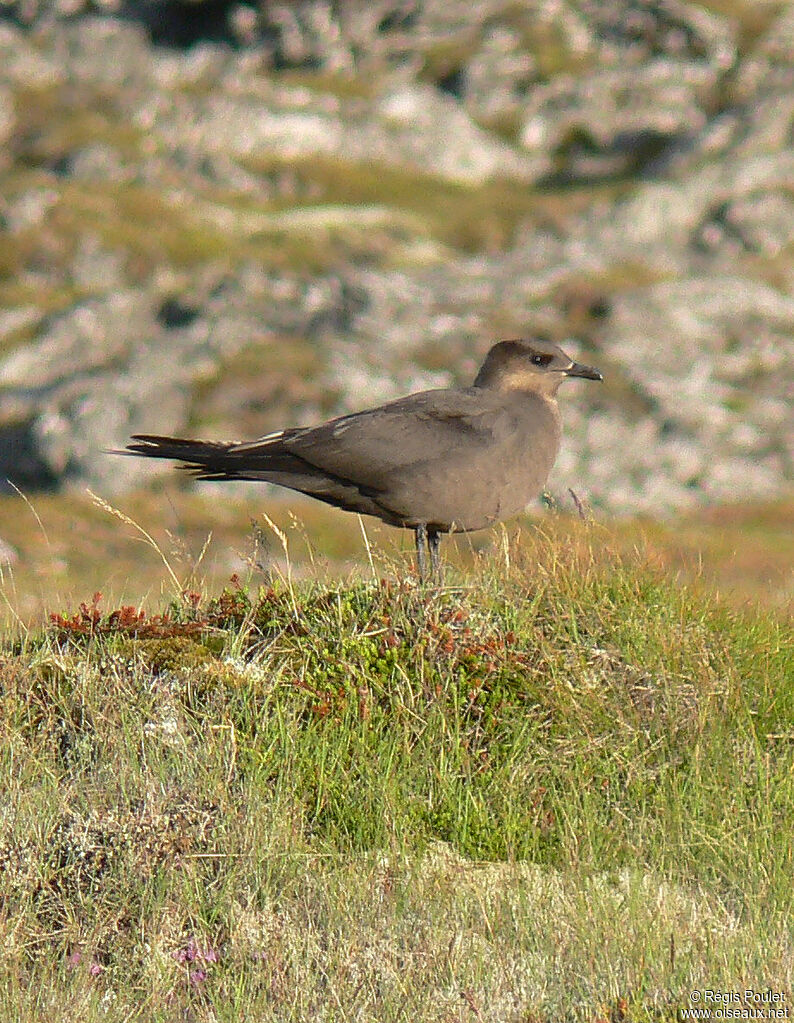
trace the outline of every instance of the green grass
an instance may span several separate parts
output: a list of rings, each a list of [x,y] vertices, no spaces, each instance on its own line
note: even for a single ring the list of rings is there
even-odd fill
[[[511,244],[520,227],[528,223],[556,228],[576,212],[581,212],[600,198],[617,195],[626,188],[623,184],[570,189],[563,193],[541,190],[516,181],[494,180],[475,188],[416,171],[373,163],[365,164],[319,155],[288,161],[269,157],[250,157],[240,162],[251,172],[267,176],[277,175],[289,169],[293,183],[292,195],[271,205],[273,209],[331,205],[370,205],[388,207],[416,218],[434,240],[455,250],[471,253],[500,251]]]
[[[202,1020],[596,1020],[674,1019],[692,987],[792,989],[792,811],[794,807],[794,650],[789,623],[769,612],[740,612],[698,594],[640,561],[623,559],[593,533],[589,543],[537,541],[528,555],[462,576],[446,590],[422,591],[393,564],[385,582],[279,584],[248,593],[238,586],[214,601],[197,596],[150,615],[90,605],[9,642],[0,657],[2,708],[0,850],[0,1006],[6,1019]]]

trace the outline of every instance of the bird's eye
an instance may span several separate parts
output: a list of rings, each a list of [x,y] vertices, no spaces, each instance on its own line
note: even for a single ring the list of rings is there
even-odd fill
[[[531,362],[536,365],[542,365],[544,361],[543,356],[539,354],[535,354],[531,356]]]

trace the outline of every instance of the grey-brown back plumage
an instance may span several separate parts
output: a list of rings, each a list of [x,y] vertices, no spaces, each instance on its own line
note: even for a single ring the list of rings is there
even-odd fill
[[[219,443],[137,434],[125,453],[180,460],[200,480],[261,480],[288,487],[344,509],[376,516],[391,524],[429,533],[432,539],[449,530],[476,530],[518,513],[541,491],[556,457],[560,441],[560,417],[555,395],[560,382],[568,375],[601,380],[599,372],[573,362],[560,348],[542,339],[500,342],[491,349],[472,387],[457,389],[440,389],[416,393],[370,410],[340,417],[313,428],[289,429],[249,442]]]

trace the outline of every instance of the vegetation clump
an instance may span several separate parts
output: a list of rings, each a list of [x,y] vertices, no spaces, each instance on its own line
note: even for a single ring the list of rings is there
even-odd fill
[[[99,596],[0,653],[3,812],[0,816],[1,1005],[23,1007],[20,1019],[54,1019],[76,1004],[83,1019],[279,1019],[352,1017],[446,1019],[464,1003],[470,1018],[530,1019],[672,1019],[702,977],[721,990],[743,989],[749,975],[780,991],[792,984],[791,821],[794,799],[792,746],[794,652],[786,622],[772,615],[733,612],[641,566],[550,544],[543,557],[461,586],[432,590],[394,579],[337,586],[272,584],[256,592],[236,581],[219,597],[187,596],[156,615],[129,608],[103,612]]]

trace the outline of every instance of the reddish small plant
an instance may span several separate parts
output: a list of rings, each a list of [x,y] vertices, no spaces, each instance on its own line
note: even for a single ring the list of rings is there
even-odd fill
[[[196,633],[212,626],[206,616],[197,615],[192,621],[177,621],[167,612],[161,615],[149,615],[142,609],[126,605],[104,614],[100,610],[101,592],[95,592],[90,602],[82,602],[77,612],[69,616],[57,613],[49,613],[50,628],[59,642],[77,638],[91,638],[99,635],[120,634],[141,638],[167,638]],[[189,594],[188,601],[196,612],[201,600],[200,595]]]

